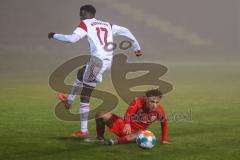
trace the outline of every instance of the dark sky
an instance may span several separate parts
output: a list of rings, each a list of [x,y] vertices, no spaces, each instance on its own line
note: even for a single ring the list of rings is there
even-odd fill
[[[138,39],[145,53],[145,59],[157,59],[163,61],[223,61],[227,59],[235,61],[240,59],[239,53],[240,49],[240,0],[143,0],[97,0],[93,1],[69,0],[1,0],[0,3],[0,50],[2,55],[5,51],[14,52],[37,52],[57,52],[71,56],[88,52],[88,48],[87,44],[84,40],[72,45],[47,40],[47,33],[51,31],[62,33],[70,34],[79,22],[79,7],[84,4],[90,3],[97,7],[97,18],[103,19],[112,23],[124,26],[130,29]]]

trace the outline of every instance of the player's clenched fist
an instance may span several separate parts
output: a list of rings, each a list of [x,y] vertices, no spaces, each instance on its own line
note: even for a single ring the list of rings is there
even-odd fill
[[[144,53],[140,50],[138,50],[134,52],[137,57],[144,55],[142,54]]]
[[[53,37],[55,33],[54,32],[50,32],[49,34],[48,32],[48,39],[54,38]]]

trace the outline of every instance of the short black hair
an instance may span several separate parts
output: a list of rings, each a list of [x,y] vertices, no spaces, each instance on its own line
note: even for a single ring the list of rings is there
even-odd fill
[[[147,97],[153,97],[153,96],[157,97],[162,98],[162,92],[158,89],[152,89],[147,91],[145,92],[147,93],[145,93]]]
[[[94,15],[96,14],[96,10],[95,7],[89,4],[85,5],[84,5],[80,7],[80,11],[84,11],[83,10],[88,12]]]

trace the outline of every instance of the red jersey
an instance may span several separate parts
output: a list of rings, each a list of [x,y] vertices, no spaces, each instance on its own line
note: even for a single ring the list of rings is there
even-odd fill
[[[124,119],[125,123],[130,124],[133,129],[142,130],[146,130],[153,122],[160,121],[162,130],[162,141],[167,141],[168,127],[167,122],[163,108],[160,104],[155,111],[149,111],[148,107],[146,105],[146,97],[140,97],[136,99],[129,105],[129,106],[125,115]]]

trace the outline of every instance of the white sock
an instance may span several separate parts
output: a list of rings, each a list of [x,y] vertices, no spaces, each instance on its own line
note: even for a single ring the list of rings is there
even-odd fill
[[[80,119],[81,131],[84,132],[88,132],[88,117],[90,109],[90,104],[88,103],[82,103],[81,101],[80,106]]]
[[[73,84],[73,86],[71,90],[71,92],[68,97],[67,100],[68,98],[68,103],[71,104],[73,103],[76,96],[76,94],[77,94],[81,84],[83,83],[77,79],[76,79]]]

